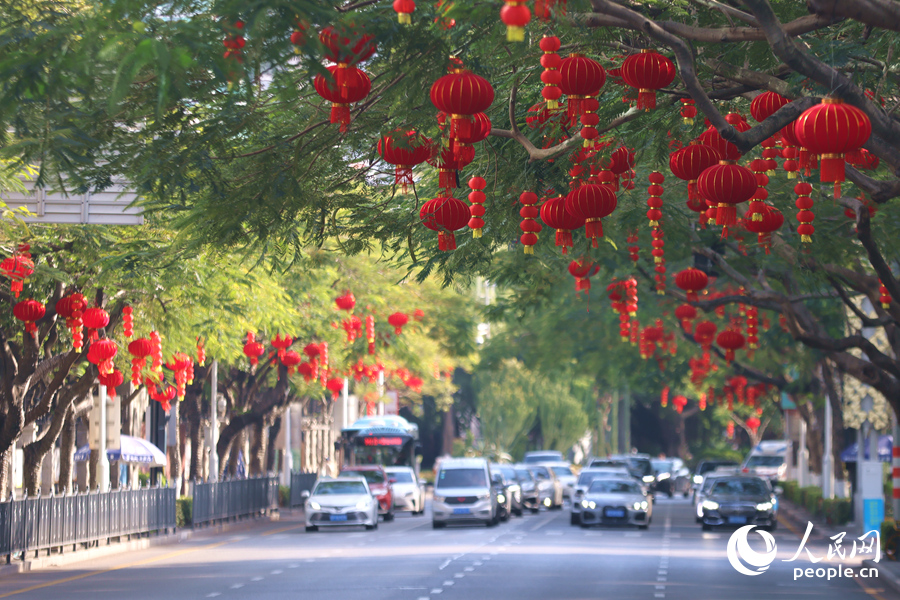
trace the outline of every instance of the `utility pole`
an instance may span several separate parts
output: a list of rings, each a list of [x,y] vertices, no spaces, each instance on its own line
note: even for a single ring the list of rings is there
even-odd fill
[[[100,383],[99,388],[99,433],[98,452],[97,481],[100,492],[109,492],[110,467],[107,452],[107,423],[106,419],[107,407],[107,398],[106,387]]]
[[[210,446],[209,467],[208,482],[216,482],[219,470],[219,464],[217,451],[218,433],[218,397],[217,393],[218,375],[218,365],[217,360],[213,360],[210,371],[210,412],[209,416],[210,422]]]

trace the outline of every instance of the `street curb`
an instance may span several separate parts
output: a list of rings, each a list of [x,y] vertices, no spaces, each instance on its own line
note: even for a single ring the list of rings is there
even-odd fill
[[[280,521],[280,514],[276,511],[271,514],[249,520],[221,523],[196,529],[186,528],[168,534],[110,543],[93,548],[71,551],[17,561],[7,565],[0,565],[0,578],[13,575],[51,567],[59,567],[121,553],[186,542],[197,535],[211,534],[215,535],[234,530],[247,529],[262,519],[268,522]]]
[[[862,563],[864,567],[875,568],[878,573],[878,580],[890,587],[896,592],[900,593],[900,577],[889,569],[880,567],[884,566],[871,560],[864,560]]]

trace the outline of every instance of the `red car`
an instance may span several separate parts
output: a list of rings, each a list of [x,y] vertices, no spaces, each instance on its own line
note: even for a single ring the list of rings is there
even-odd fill
[[[340,476],[361,476],[365,478],[372,493],[378,501],[379,505],[379,514],[382,515],[385,521],[390,521],[394,519],[393,504],[393,493],[391,484],[392,482],[381,465],[360,465],[358,466],[346,466],[341,469]]]

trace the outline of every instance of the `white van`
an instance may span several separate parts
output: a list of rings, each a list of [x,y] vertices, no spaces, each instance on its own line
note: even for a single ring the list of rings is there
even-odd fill
[[[493,493],[491,472],[487,460],[483,458],[450,458],[442,461],[435,476],[432,510],[433,514],[433,529],[443,528],[448,523],[482,523],[491,526],[498,524],[498,505],[497,494]]]
[[[741,472],[755,475],[770,480],[773,486],[785,480],[787,467],[787,455],[791,445],[790,441],[786,440],[761,441],[750,453],[742,465]]]

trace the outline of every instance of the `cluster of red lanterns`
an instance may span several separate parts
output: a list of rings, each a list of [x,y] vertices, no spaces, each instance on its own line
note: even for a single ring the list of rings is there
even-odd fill
[[[11,281],[10,289],[16,299],[23,289],[23,281],[34,273],[34,264],[31,258],[30,250],[30,246],[26,244],[21,244],[13,255],[0,261],[0,272]]]
[[[65,319],[66,325],[72,336],[73,344],[73,348],[77,351],[81,349],[83,345],[83,335],[82,331],[83,325],[83,312],[87,305],[85,298],[81,293],[75,292],[61,298],[56,302],[55,309],[58,316]]]
[[[351,119],[350,105],[363,100],[371,91],[371,82],[367,74],[357,66],[373,56],[377,48],[373,36],[359,33],[351,26],[328,26],[320,33],[319,39],[326,49],[325,55],[327,59],[336,64],[327,66],[328,75],[319,74],[314,77],[313,85],[319,96],[332,103],[330,122],[340,124],[340,132],[346,132]]]

